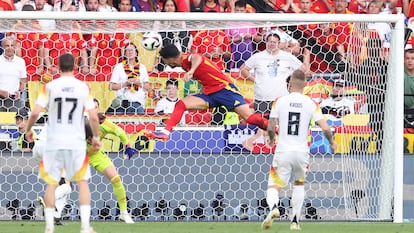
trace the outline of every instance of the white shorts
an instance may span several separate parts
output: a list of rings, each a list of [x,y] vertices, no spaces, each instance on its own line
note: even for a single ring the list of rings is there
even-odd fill
[[[36,140],[35,143],[35,144],[32,150],[32,154],[34,158],[38,161],[41,161],[43,159],[44,151],[45,153],[46,143],[44,141],[40,140]]]
[[[77,150],[62,149],[58,150],[46,150],[43,156],[39,169],[39,176],[48,184],[53,184],[58,185],[60,179],[62,175],[62,169],[64,169],[66,178],[71,181],[88,180],[91,176],[88,158],[86,155],[86,150]]]
[[[282,188],[286,186],[289,182],[292,177],[295,181],[299,181],[304,182],[309,168],[309,152],[288,151],[283,152],[276,152],[273,158],[272,166],[270,170],[268,182],[268,186],[272,186],[275,185]]]

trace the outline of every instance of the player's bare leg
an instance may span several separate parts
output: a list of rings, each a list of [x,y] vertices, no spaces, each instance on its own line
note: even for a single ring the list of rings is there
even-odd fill
[[[45,210],[44,208],[45,220],[46,224],[45,233],[54,233],[54,224],[55,196],[55,192],[57,185],[52,184],[48,184],[45,193],[44,201],[45,203]]]
[[[268,120],[265,118],[263,118],[262,114],[258,113],[253,113],[248,104],[244,104],[235,108],[234,111],[235,112],[243,119],[247,122],[246,123],[255,125],[262,129],[266,131],[267,130]]]
[[[174,110],[170,117],[166,122],[166,125],[164,129],[152,132],[148,132],[144,135],[150,139],[155,139],[164,141],[168,141],[170,133],[172,132],[173,127],[175,127],[181,120],[183,115],[186,110],[200,110],[207,109],[208,107],[208,103],[204,100],[203,99],[196,96],[189,95],[184,98],[176,103]]]

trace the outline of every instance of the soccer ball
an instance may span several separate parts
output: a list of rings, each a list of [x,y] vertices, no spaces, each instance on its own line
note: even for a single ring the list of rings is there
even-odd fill
[[[150,31],[152,32],[148,32],[144,33],[143,37],[141,42],[143,47],[148,50],[155,50],[162,45],[162,38],[160,34],[156,32]]]

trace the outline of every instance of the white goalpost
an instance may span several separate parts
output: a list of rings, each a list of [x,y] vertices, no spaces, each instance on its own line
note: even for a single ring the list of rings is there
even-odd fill
[[[185,22],[185,26],[157,27],[157,32],[172,32],[185,30],[191,32],[229,29],[229,22],[237,22],[238,27],[231,23],[232,28],[252,27],[259,28],[286,27],[288,34],[298,41],[312,53],[325,53],[320,64],[315,61],[320,58],[316,54],[312,62],[318,66],[309,82],[309,94],[319,94],[321,85],[332,89],[332,77],[342,77],[353,89],[349,91],[351,97],[361,102],[354,114],[349,115],[340,125],[332,126],[339,147],[335,154],[324,148],[321,134],[316,126],[312,128],[312,137],[310,173],[306,181],[306,202],[317,209],[318,215],[308,220],[361,221],[384,221],[403,222],[403,136],[404,18],[403,14],[386,15],[382,14],[339,15],[335,14],[258,14],[218,13],[158,13],[64,12],[32,12],[4,11],[0,16],[0,33],[23,33],[32,32],[48,34],[53,33],[36,29],[27,21],[34,20],[55,20],[58,27],[52,32],[89,34],[100,33],[128,33],[132,42],[132,33],[154,31],[155,22],[166,21]],[[247,140],[256,133],[257,129],[249,126],[218,126],[202,121],[207,113],[187,115],[187,122],[178,126],[167,143],[144,139],[138,125],[161,127],[159,114],[145,112],[146,116],[120,115],[106,115],[126,130],[131,139],[140,150],[130,161],[122,159],[122,152],[118,152],[119,140],[111,136],[105,142],[105,147],[122,177],[132,208],[141,208],[141,203],[148,203],[150,214],[142,218],[135,216],[135,220],[179,220],[173,209],[185,204],[189,212],[181,211],[185,220],[201,220],[193,216],[194,211],[203,204],[205,221],[230,221],[242,218],[236,213],[243,202],[252,208],[248,215],[250,221],[262,221],[266,208],[260,202],[266,195],[267,175],[272,155],[268,152],[254,152],[246,149]],[[0,148],[0,179],[3,183],[0,193],[0,202],[4,203],[19,198],[23,207],[36,200],[37,195],[42,195],[44,183],[36,179],[37,164],[28,154],[6,147]],[[343,61],[344,68],[336,68],[330,51],[318,46],[318,40],[309,35],[301,38],[303,32],[298,25],[315,25],[335,22],[353,23],[352,33],[344,43],[347,48],[347,54]],[[370,29],[366,28],[369,23],[385,23],[391,26],[391,37],[387,63],[363,63],[375,45],[369,43]],[[111,186],[102,175],[94,173],[91,183],[93,218],[99,220],[98,214],[104,203],[111,203],[115,210],[116,205]],[[165,81],[170,78],[181,78],[181,72],[165,71],[150,73],[152,90],[148,92],[147,109],[153,108],[160,97],[165,96]],[[82,76],[92,87],[106,109],[116,94],[108,90],[109,73],[103,78],[91,75]],[[229,68],[226,72],[234,79],[246,98],[253,98],[253,85],[241,78],[237,72]],[[386,83],[378,89],[373,88],[369,80],[373,70],[385,70]],[[29,78],[29,98],[35,98],[41,85],[42,78]],[[179,80],[180,97],[199,90],[195,83],[187,84]],[[211,204],[218,194],[224,194],[224,204],[221,216]],[[2,135],[16,129],[12,123],[0,123]],[[169,211],[158,211],[157,206],[162,198],[170,202]],[[6,207],[0,207],[0,220],[9,219],[12,214]],[[334,75],[321,72],[322,61],[332,66]],[[156,56],[157,51],[149,51],[139,48],[144,57]],[[281,194],[281,201],[289,204],[289,191]],[[27,20],[23,27],[15,27],[17,20]],[[75,20],[81,26],[75,29],[71,26]],[[263,143],[263,138],[259,137],[252,144]],[[372,107],[372,101],[377,101],[381,107]],[[304,203],[303,219],[308,210]],[[190,43],[197,33],[192,33]],[[317,47],[323,52],[316,52]],[[10,141],[17,140],[11,136]],[[290,209],[286,206],[287,215]]]

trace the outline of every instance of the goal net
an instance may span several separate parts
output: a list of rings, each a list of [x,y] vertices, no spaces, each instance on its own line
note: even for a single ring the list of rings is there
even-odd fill
[[[124,159],[121,139],[113,135],[104,138],[104,148],[117,168],[125,187],[130,211],[136,221],[155,220],[233,221],[237,220],[262,221],[269,210],[265,200],[268,176],[274,149],[265,146],[266,136],[254,126],[244,124],[236,115],[221,108],[186,112],[167,142],[150,140],[144,135],[145,130],[161,129],[171,110],[174,99],[200,92],[202,86],[194,81],[184,82],[182,69],[170,67],[159,60],[158,52],[163,44],[174,43],[184,52],[196,52],[211,58],[236,84],[248,103],[253,103],[255,96],[254,83],[241,75],[240,68],[254,54],[266,50],[265,36],[276,32],[280,38],[279,49],[293,54],[303,65],[309,80],[305,93],[319,103],[333,131],[335,140],[340,146],[333,152],[318,126],[312,126],[310,133],[310,165],[305,187],[306,193],[302,216],[303,220],[321,220],[402,221],[402,183],[403,113],[402,96],[404,32],[403,17],[399,15],[312,15],[293,14],[149,13],[69,13],[9,12],[0,16],[0,31],[17,41],[17,54],[25,59],[27,71],[27,87],[20,100],[28,108],[32,107],[44,83],[56,78],[56,58],[65,51],[74,54],[78,59],[76,77],[90,84],[94,95],[100,102],[100,112],[126,132],[129,142],[139,151],[130,160]],[[16,110],[8,112],[0,112],[0,179],[1,183],[0,200],[0,219],[44,219],[36,199],[44,194],[45,183],[37,178],[38,164],[31,156],[29,143],[19,141],[19,131],[23,127],[15,123]],[[111,184],[104,176],[91,169],[92,216],[93,220],[115,220],[117,216],[117,205]],[[141,85],[115,91],[110,83],[117,83],[115,66],[128,75],[139,75],[142,80]],[[79,220],[76,189],[71,195],[63,214],[64,219]],[[281,193],[282,220],[287,220],[291,209],[290,203],[291,191],[287,189]],[[127,56],[130,44],[137,53],[140,66],[129,66],[120,59]],[[51,31],[42,30],[38,25],[45,21],[56,25]],[[44,125],[45,114],[35,126],[39,132]],[[276,68],[283,69],[283,64],[275,57]],[[35,210],[32,215],[27,214],[33,202]],[[135,94],[130,98],[126,97],[126,92]]]

